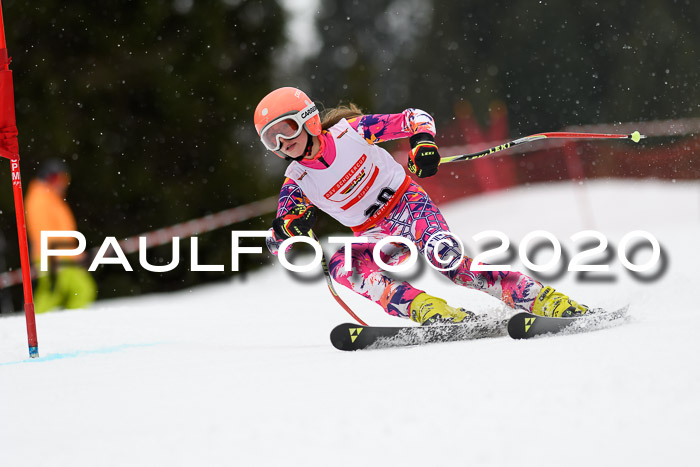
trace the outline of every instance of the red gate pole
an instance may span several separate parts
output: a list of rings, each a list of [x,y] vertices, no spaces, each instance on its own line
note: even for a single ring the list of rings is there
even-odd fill
[[[11,163],[15,208],[19,242],[21,267],[23,280],[24,304],[28,341],[29,353],[31,358],[35,358],[39,356],[38,349],[38,343],[36,327],[31,278],[31,266],[29,260],[26,226],[19,163],[19,155],[17,158],[11,159]]]
[[[0,6],[0,111],[7,114],[0,116],[3,126],[0,130],[3,137],[0,155],[10,160],[19,244],[24,296],[24,307],[28,338],[29,354],[31,358],[39,357],[36,327],[27,239],[18,151],[17,134],[14,111],[14,103],[12,73],[9,69],[9,60],[6,46],[1,3]]]

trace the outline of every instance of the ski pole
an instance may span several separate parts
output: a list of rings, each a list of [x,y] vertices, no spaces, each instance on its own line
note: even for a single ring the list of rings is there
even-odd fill
[[[325,254],[322,252],[321,258],[321,262],[323,270],[324,275],[327,283],[328,288],[331,293],[340,306],[349,314],[360,324],[364,326],[368,326],[364,321],[355,314],[352,310],[339,296],[333,284]],[[314,232],[310,231],[311,236],[318,242],[320,243]]]
[[[611,134],[589,133],[559,132],[540,133],[527,136],[487,149],[483,151],[470,154],[459,155],[443,157],[440,160],[441,163],[447,163],[465,160],[471,160],[481,158],[512,147],[517,145],[542,139],[629,139],[636,143],[647,136],[641,135],[637,130],[630,134]]]

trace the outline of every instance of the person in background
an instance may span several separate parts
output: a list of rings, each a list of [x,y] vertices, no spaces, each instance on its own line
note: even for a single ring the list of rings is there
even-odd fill
[[[70,174],[67,165],[58,159],[51,159],[41,164],[37,177],[30,182],[25,200],[27,229],[32,253],[32,259],[38,267],[41,255],[40,247],[41,231],[55,230],[78,230],[73,212],[64,198],[70,182]],[[97,289],[95,281],[82,263],[86,257],[80,256],[50,257],[49,270],[44,272],[40,271],[37,285],[34,296],[35,312],[40,313],[57,308],[73,309],[86,307],[96,299]],[[71,237],[50,239],[49,248],[75,248],[76,240]]]

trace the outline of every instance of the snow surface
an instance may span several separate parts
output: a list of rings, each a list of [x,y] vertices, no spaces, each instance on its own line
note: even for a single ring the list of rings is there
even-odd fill
[[[626,232],[644,228],[658,238],[670,262],[666,273],[654,282],[638,282],[613,259],[615,282],[582,283],[570,272],[553,285],[588,305],[611,307],[631,303],[631,321],[622,326],[585,334],[515,341],[507,337],[388,350],[341,352],[331,347],[328,335],[334,325],[351,320],[329,295],[322,278],[301,283],[277,265],[222,285],[210,285],[183,292],[97,302],[91,309],[50,313],[37,317],[41,359],[27,359],[25,323],[20,315],[0,319],[0,466],[273,465],[338,466],[411,465],[688,465],[694,462],[700,427],[699,313],[697,303],[700,225],[700,186],[697,182],[597,181],[578,186],[570,182],[524,187],[442,206],[451,228],[470,246],[472,234],[488,229],[503,230],[515,243],[531,230],[550,230],[573,253],[569,235],[592,227],[604,233],[615,246]],[[506,311],[498,300],[455,286],[430,269],[414,282],[456,305],[497,313]],[[341,296],[370,324],[404,323],[343,289]]]

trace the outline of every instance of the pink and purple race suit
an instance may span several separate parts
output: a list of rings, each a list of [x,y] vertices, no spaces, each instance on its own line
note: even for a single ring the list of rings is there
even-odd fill
[[[406,176],[402,167],[385,151],[374,144],[406,137],[422,132],[435,134],[434,121],[430,115],[418,109],[408,109],[399,114],[366,115],[342,121],[320,134],[321,147],[315,159],[291,163],[281,190],[277,216],[283,216],[298,204],[323,206],[326,212],[353,230],[355,235],[368,238],[368,243],[351,245],[351,271],[345,271],[345,246],[334,254],[329,264],[332,277],[339,283],[380,305],[386,312],[394,316],[409,318],[411,301],[423,291],[404,281],[397,281],[386,275],[373,260],[373,251],[378,241],[387,236],[400,236],[413,242],[419,252],[425,254],[429,261],[454,283],[488,293],[514,308],[529,311],[543,285],[524,274],[514,271],[471,271],[472,259],[461,255],[460,247],[442,215],[423,188]],[[386,264],[398,264],[410,254],[407,246],[392,242],[392,248],[383,248],[380,254]],[[276,255],[281,241],[272,236],[267,243],[269,250]],[[355,133],[347,138],[348,131]]]

